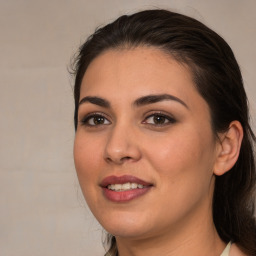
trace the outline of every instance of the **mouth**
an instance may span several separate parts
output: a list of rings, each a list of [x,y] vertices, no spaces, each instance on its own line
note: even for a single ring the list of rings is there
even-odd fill
[[[127,182],[129,183],[119,184],[111,184],[106,187],[109,189],[115,191],[126,191],[136,189],[141,189],[145,187],[147,187],[140,184],[135,183],[131,183]]]
[[[127,202],[139,197],[149,192],[153,184],[150,183],[142,180],[134,176],[126,175],[118,177],[119,176],[109,176],[104,179],[101,183],[100,186],[102,187],[104,196],[109,200],[115,202]]]

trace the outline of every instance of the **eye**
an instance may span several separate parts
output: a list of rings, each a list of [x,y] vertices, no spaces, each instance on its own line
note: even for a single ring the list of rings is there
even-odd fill
[[[110,121],[104,116],[100,114],[91,114],[85,117],[85,118],[81,120],[82,125],[93,126],[107,125],[110,124]]]
[[[163,126],[171,123],[175,123],[177,121],[172,117],[164,114],[158,113],[154,113],[156,114],[153,114],[147,117],[143,122],[144,123],[157,126]]]

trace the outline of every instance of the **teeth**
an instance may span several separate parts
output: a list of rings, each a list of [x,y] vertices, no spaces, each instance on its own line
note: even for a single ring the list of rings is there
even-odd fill
[[[131,183],[131,189],[136,189],[138,186],[139,185],[135,183]]]
[[[121,189],[124,190],[129,190],[131,187],[130,183],[126,183],[124,184],[123,184]]]
[[[106,187],[109,189],[115,191],[125,191],[139,188],[141,188],[139,189],[144,188],[144,186],[140,184],[134,183],[126,183],[124,184],[111,184]]]
[[[119,190],[123,189],[122,188],[122,185],[120,184],[115,184],[114,187],[114,189]]]

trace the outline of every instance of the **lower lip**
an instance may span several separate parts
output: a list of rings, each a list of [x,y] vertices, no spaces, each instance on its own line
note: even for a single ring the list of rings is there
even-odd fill
[[[106,198],[111,201],[116,202],[127,202],[139,197],[143,195],[149,191],[151,187],[144,187],[146,188],[139,189],[135,189],[124,191],[114,191],[107,188],[103,188],[103,192]]]

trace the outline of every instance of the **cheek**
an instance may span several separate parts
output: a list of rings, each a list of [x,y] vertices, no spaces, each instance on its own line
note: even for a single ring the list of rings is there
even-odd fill
[[[100,140],[96,137],[84,134],[81,130],[81,132],[77,131],[74,143],[74,159],[76,167],[78,167],[78,171],[81,169],[85,171],[92,168],[93,165],[97,165],[99,162],[99,160],[102,156],[102,140]],[[80,166],[85,168],[79,168]]]
[[[190,131],[190,136],[181,136],[177,134],[170,140],[154,143],[154,153],[152,152],[148,156],[154,169],[156,170],[159,175],[156,182],[160,194],[159,198],[166,198],[167,194],[169,202],[163,201],[162,204],[167,204],[166,215],[176,217],[186,213],[188,209],[192,208],[206,198],[209,203],[210,199],[207,197],[212,194],[212,186],[213,150],[213,145],[211,140],[204,137],[204,139],[196,131]]]
[[[102,153],[100,152],[101,148],[97,140],[95,141],[88,140],[88,138],[77,132],[74,144],[74,160],[78,178],[80,185],[85,197],[87,200],[88,195],[94,191],[91,188],[97,184],[99,175],[98,171],[101,169],[100,164],[102,162],[101,157]]]
[[[154,142],[154,151],[148,152],[148,158],[151,162],[151,164],[159,173],[161,177],[160,182],[164,182],[166,178],[171,183],[180,183],[193,182],[197,183],[197,180],[205,179],[206,177],[210,178],[211,173],[214,160],[214,146],[211,133],[210,133],[209,129],[200,133],[198,132],[196,128],[186,127],[186,129],[176,131],[167,138]]]

